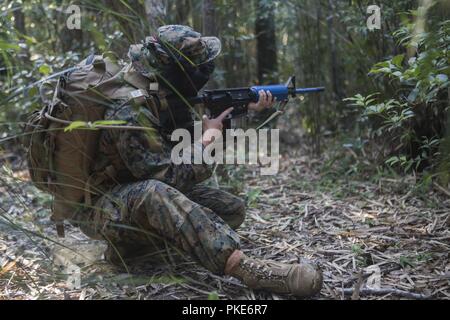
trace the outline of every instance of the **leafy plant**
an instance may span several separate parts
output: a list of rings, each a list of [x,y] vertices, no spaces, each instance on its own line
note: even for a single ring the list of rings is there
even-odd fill
[[[213,292],[212,292],[208,294],[208,298],[206,299],[211,300],[219,300],[219,297],[217,292],[215,291]]]
[[[259,196],[261,193],[261,189],[257,188],[253,188],[248,192],[247,201],[249,207],[253,207],[257,204]]]
[[[100,120],[93,122],[77,121],[73,121],[71,124],[64,128],[64,132],[71,132],[72,130],[79,129],[98,129],[99,126],[109,126],[122,125],[126,124],[126,121],[120,120]]]
[[[448,110],[448,91],[450,87],[450,66],[448,53],[450,48],[450,19],[438,25],[437,32],[414,34],[414,23],[408,23],[394,33],[400,45],[404,46],[407,52],[393,56],[391,59],[377,63],[371,68],[369,75],[387,80],[397,89],[394,96],[386,99],[378,92],[367,95],[357,94],[344,100],[358,115],[359,133],[365,136],[379,152],[376,158],[387,166],[400,169],[406,173],[412,171],[434,168],[439,165],[438,160],[447,161],[440,156],[440,145],[445,132],[446,120],[445,114]],[[413,56],[407,56],[413,52]]]

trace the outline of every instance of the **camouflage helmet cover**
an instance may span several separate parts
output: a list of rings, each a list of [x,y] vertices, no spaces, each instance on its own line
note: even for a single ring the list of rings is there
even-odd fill
[[[190,26],[176,25],[168,25],[158,28],[156,36],[147,37],[142,45],[131,45],[129,55],[133,63],[148,64],[155,68],[160,69],[173,63],[174,59],[179,61],[183,59],[193,64],[198,65],[209,62],[214,59],[220,54],[221,48],[221,43],[219,39],[215,37],[202,37],[201,34],[195,31]]]

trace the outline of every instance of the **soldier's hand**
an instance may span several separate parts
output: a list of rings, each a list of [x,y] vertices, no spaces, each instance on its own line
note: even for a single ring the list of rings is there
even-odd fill
[[[249,109],[252,110],[259,112],[269,108],[273,107],[274,104],[276,100],[272,95],[270,91],[265,92],[264,90],[260,90],[259,93],[259,99],[257,103],[251,102],[248,106]]]
[[[217,130],[221,133],[223,129],[223,121],[226,117],[229,114],[233,111],[233,107],[231,107],[226,110],[220,114],[217,118],[211,119],[209,119],[205,114],[203,117],[203,130],[202,143],[205,147],[214,141],[214,135],[218,132],[215,130]]]

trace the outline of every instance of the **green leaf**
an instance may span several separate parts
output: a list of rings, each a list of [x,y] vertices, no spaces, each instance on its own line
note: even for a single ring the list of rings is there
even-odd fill
[[[214,291],[214,292],[209,293],[208,296],[208,300],[219,300],[219,296],[218,296],[217,292]]]
[[[92,124],[95,126],[102,125],[119,125],[126,124],[127,122],[123,120],[98,120],[100,121],[96,121]]]
[[[385,161],[385,165],[386,164],[390,166],[392,166],[399,162],[399,158],[396,156],[394,156],[390,158]]]
[[[370,73],[376,74],[377,73],[391,73],[391,69],[387,67],[383,67],[383,68],[376,69],[374,68],[370,70]]]
[[[412,90],[408,96],[407,99],[410,102],[414,102],[416,99],[419,93],[419,90],[420,89],[416,88]]]
[[[42,64],[39,68],[39,72],[46,76],[52,71],[51,67],[50,66],[46,64]]]
[[[352,252],[357,255],[360,255],[364,253],[364,251],[360,245],[358,244],[353,244],[351,248]]]
[[[64,132],[69,132],[75,129],[81,128],[84,127],[88,127],[87,122],[81,121],[73,121],[72,123],[65,128],[64,127]]]
[[[411,57],[410,59],[409,57],[408,63],[411,67],[414,63],[415,65],[415,63],[417,59],[416,57]]]
[[[404,167],[404,172],[407,173],[410,169],[414,163],[414,161],[413,160],[409,160],[406,164],[405,169]]]
[[[261,189],[257,188],[253,189],[251,189],[248,193],[248,197],[247,202],[248,200],[248,206],[251,207],[255,206],[258,199],[261,193]]]
[[[390,65],[389,61],[385,61],[377,63],[376,63],[374,67],[380,68],[385,67],[390,67]]]
[[[37,93],[38,95],[38,88],[35,86],[34,86],[30,88],[28,92],[28,96],[29,98],[34,97]]]
[[[26,42],[26,44],[29,46],[33,44],[36,44],[37,42],[37,41],[34,37],[25,35],[21,35],[25,38]]]
[[[404,60],[404,54],[399,54],[401,55],[398,55],[392,58],[392,63],[399,68],[401,68],[403,60]]]
[[[414,264],[410,258],[405,256],[401,256],[399,260],[399,264],[403,267],[401,268],[406,268],[408,266],[414,267]]]
[[[3,50],[11,49],[16,51],[20,50],[20,47],[17,45],[9,43],[3,40],[0,40],[0,51]]]

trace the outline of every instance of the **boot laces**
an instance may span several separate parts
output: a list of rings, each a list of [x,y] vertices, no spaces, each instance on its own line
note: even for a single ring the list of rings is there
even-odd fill
[[[252,261],[247,260],[243,260],[242,263],[243,268],[250,272],[254,270],[256,270],[259,275],[264,277],[268,279],[273,278],[278,278],[279,276],[274,277],[273,274],[273,270],[270,268],[264,263],[259,263]],[[255,266],[255,268],[252,267]]]

